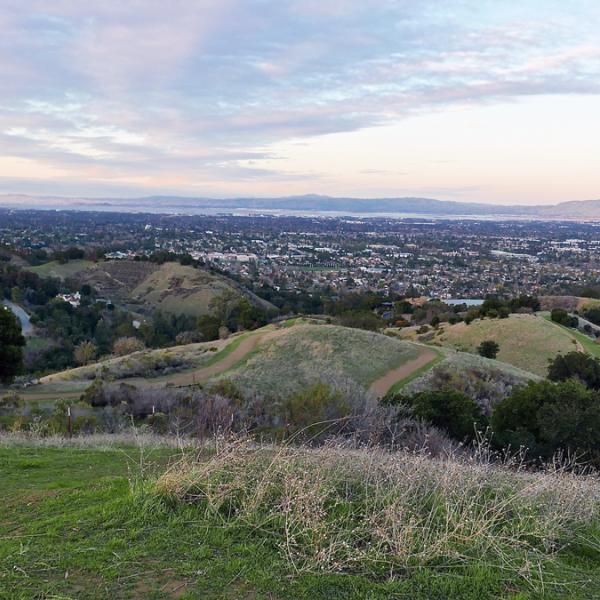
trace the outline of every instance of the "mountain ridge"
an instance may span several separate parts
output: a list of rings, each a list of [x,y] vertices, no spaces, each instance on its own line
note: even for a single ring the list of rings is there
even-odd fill
[[[475,203],[419,197],[389,197],[375,198],[341,197],[312,194],[270,197],[244,197],[218,198],[157,195],[145,196],[134,198],[39,196],[16,194],[0,195],[0,207],[29,209],[44,208],[82,210],[105,209],[143,211],[148,208],[151,212],[173,212],[200,211],[204,209],[229,211],[234,210],[312,212],[361,213],[377,215],[383,213],[404,213],[428,216],[500,216],[546,218],[554,219],[559,218],[571,219],[575,218],[600,219],[600,199],[564,201],[558,204],[520,205],[499,205],[480,202]]]

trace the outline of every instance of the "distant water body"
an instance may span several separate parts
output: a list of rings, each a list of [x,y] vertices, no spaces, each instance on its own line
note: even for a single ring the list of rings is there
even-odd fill
[[[43,204],[0,204],[0,208],[17,209],[68,211],[79,211],[174,215],[185,216],[269,216],[282,217],[286,216],[332,218],[342,218],[346,217],[367,219],[418,219],[424,222],[430,222],[448,220],[505,221],[519,221],[562,220],[549,218],[541,219],[528,215],[489,214],[482,215],[472,214],[463,215],[453,214],[435,214],[400,212],[352,211],[314,210],[310,209],[302,210],[289,209],[198,207],[171,205],[146,204],[138,202],[128,204],[127,202],[117,203],[106,202],[90,203],[54,203],[50,201]]]

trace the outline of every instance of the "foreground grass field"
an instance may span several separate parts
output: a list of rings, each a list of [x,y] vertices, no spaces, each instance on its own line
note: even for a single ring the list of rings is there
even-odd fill
[[[590,598],[600,597],[600,538],[597,528],[597,480],[577,480],[567,474],[519,475],[483,466],[434,461],[425,457],[339,449],[259,451],[238,444],[226,445],[216,454],[205,451],[198,462],[189,451],[168,447],[157,448],[76,446],[54,447],[9,442],[0,447],[0,476],[3,486],[3,507],[0,518],[0,597],[10,599],[49,598],[74,599],[133,598],[364,599],[452,600]]]
[[[443,332],[434,338],[433,342],[467,352],[476,353],[478,344],[485,340],[495,340],[500,347],[497,359],[543,377],[547,373],[548,361],[560,353],[565,353],[579,349],[577,341],[570,331],[558,327],[540,316],[515,314],[506,319],[490,319],[476,320],[468,325],[461,323],[444,327]]]

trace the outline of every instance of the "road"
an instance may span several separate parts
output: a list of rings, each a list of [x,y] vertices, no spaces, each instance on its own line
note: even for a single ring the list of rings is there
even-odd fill
[[[31,325],[30,318],[26,311],[21,307],[8,300],[4,300],[3,303],[6,306],[18,317],[21,323],[22,331],[23,335],[28,336],[33,333],[33,326]]]

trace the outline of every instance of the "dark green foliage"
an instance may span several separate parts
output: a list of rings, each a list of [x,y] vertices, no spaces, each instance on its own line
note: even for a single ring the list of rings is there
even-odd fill
[[[551,320],[563,326],[572,328],[577,327],[578,323],[577,317],[573,317],[568,314],[568,312],[560,308],[556,308],[551,311]]]
[[[600,307],[593,307],[586,309],[583,313],[583,317],[587,320],[597,325],[600,325]]]
[[[5,383],[9,383],[21,372],[23,365],[23,349],[26,343],[21,331],[21,326],[17,317],[6,307],[0,305],[0,382]]]
[[[498,317],[502,319],[507,318],[508,318],[510,314],[510,310],[509,308],[504,306],[505,307],[501,307],[498,311]]]
[[[598,465],[600,458],[600,398],[597,391],[586,388],[581,382],[569,380],[558,383],[546,381],[532,383],[518,390],[495,407],[492,417],[492,426],[496,444],[504,447],[510,446],[514,449],[521,447],[527,448],[529,457],[549,459],[559,450],[573,453]]]
[[[466,395],[453,389],[433,390],[420,392],[411,396],[404,396],[400,394],[388,396],[382,401],[385,405],[398,406],[405,405],[411,408],[413,415],[422,419],[445,431],[452,437],[459,440],[472,439],[477,430],[485,426],[486,419],[481,409],[477,403]]]
[[[578,379],[587,386],[594,389],[600,389],[600,361],[586,353],[574,351],[563,355],[559,355],[549,363],[548,378],[553,381],[564,381],[568,379]]]
[[[498,343],[493,340],[485,340],[478,346],[477,350],[480,356],[491,359],[495,359],[500,349]]]
[[[384,325],[383,319],[376,314],[370,311],[362,310],[356,311],[348,311],[338,316],[335,321],[336,324],[341,326],[367,330],[374,331],[381,329]]]

